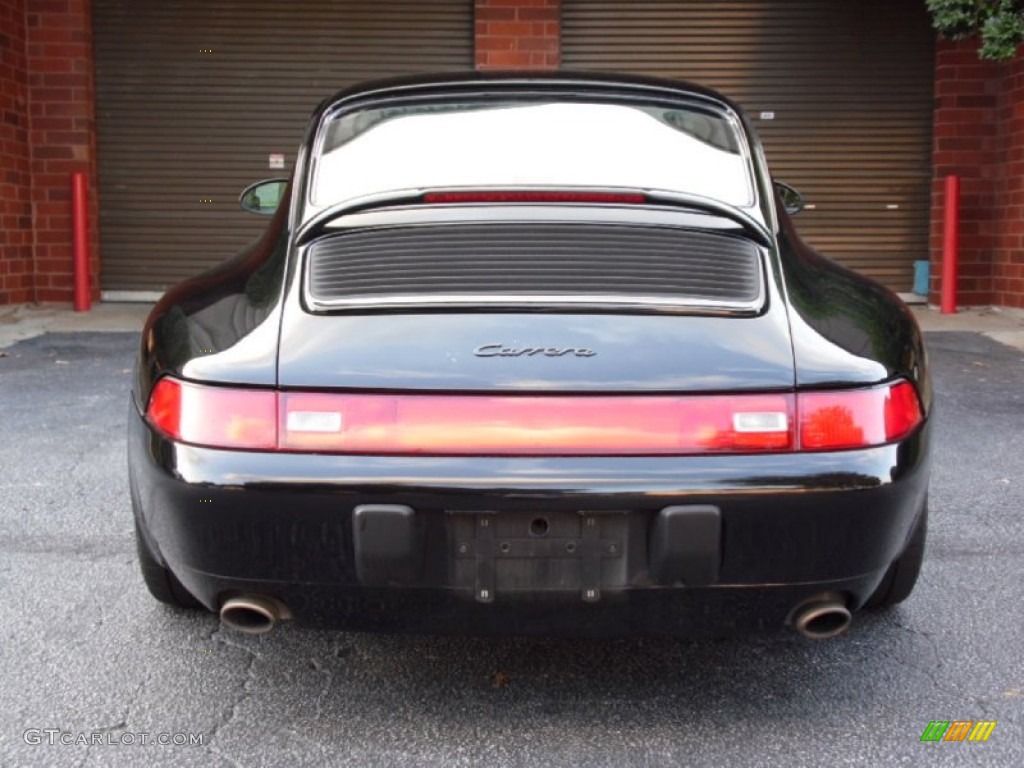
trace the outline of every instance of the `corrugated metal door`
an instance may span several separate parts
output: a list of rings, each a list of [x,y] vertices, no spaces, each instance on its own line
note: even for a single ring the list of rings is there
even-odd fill
[[[235,201],[244,186],[263,177],[286,175],[287,171],[269,169],[269,155],[283,154],[289,170],[307,121],[317,103],[337,90],[360,80],[424,71],[467,69],[472,66],[472,0],[381,0],[354,2],[311,0],[173,0],[169,2],[94,0],[101,217],[102,285],[105,291],[161,290],[228,257],[263,230],[267,220],[241,212]]]
[[[718,89],[739,102],[753,118],[763,139],[775,177],[801,189],[811,207],[796,219],[805,240],[826,254],[902,292],[911,290],[913,260],[927,258],[930,195],[934,38],[923,2],[880,0],[750,0],[742,2],[563,0],[563,67],[645,73],[691,80]]]

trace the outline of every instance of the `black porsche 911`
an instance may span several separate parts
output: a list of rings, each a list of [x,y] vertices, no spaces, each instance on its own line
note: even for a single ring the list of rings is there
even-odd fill
[[[673,81],[556,73],[520,75],[463,74],[367,84],[341,93],[316,109],[289,180],[268,180],[243,192],[243,208],[273,214],[262,239],[229,262],[166,293],[143,330],[132,394],[128,450],[131,491],[143,577],[157,600],[216,611],[229,628],[264,633],[281,620],[359,630],[531,634],[714,634],[790,627],[811,638],[843,632],[858,608],[891,606],[909,596],[921,566],[926,531],[931,391],[923,340],[912,316],[895,294],[809,250],[792,227],[800,193],[772,180],[755,132],[738,107],[712,91]]]

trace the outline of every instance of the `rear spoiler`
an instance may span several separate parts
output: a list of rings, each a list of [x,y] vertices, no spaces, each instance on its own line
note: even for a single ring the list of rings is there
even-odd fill
[[[567,205],[654,205],[678,207],[706,212],[734,221],[754,240],[764,247],[771,247],[773,243],[772,235],[767,227],[744,210],[712,198],[687,193],[648,189],[641,190],[614,188],[502,188],[419,189],[399,190],[362,197],[325,208],[302,226],[296,234],[296,244],[301,245],[323,234],[326,225],[341,216],[378,208],[413,205],[447,205],[540,204],[547,203]]]

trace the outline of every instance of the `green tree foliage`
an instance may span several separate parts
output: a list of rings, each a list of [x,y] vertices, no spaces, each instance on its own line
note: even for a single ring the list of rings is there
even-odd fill
[[[1024,39],[1024,0],[926,0],[926,5],[932,14],[935,28],[948,37],[959,39],[980,33],[982,43],[979,56],[986,59],[1005,60],[1013,58]]]

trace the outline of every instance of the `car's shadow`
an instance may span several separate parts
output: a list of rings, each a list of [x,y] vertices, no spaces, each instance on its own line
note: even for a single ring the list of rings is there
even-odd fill
[[[457,715],[460,728],[504,729],[516,725],[533,729],[547,723],[596,728],[613,721],[619,727],[634,722],[646,729],[654,725],[713,724],[718,717],[764,722],[765,718],[784,716],[822,719],[821,700],[832,701],[827,721],[853,715],[899,689],[920,690],[919,675],[931,676],[937,652],[930,636],[907,627],[904,607],[879,614],[859,613],[849,633],[829,641],[810,641],[789,632],[708,640],[657,638],[598,640],[531,638],[432,637],[328,632],[283,626],[264,637],[241,635],[219,628],[210,636],[221,663],[249,665],[245,707],[272,712],[277,700],[290,701],[306,696],[311,704],[293,717],[289,729],[320,729],[330,723],[351,728],[353,720],[366,724],[398,721],[421,728]]]

